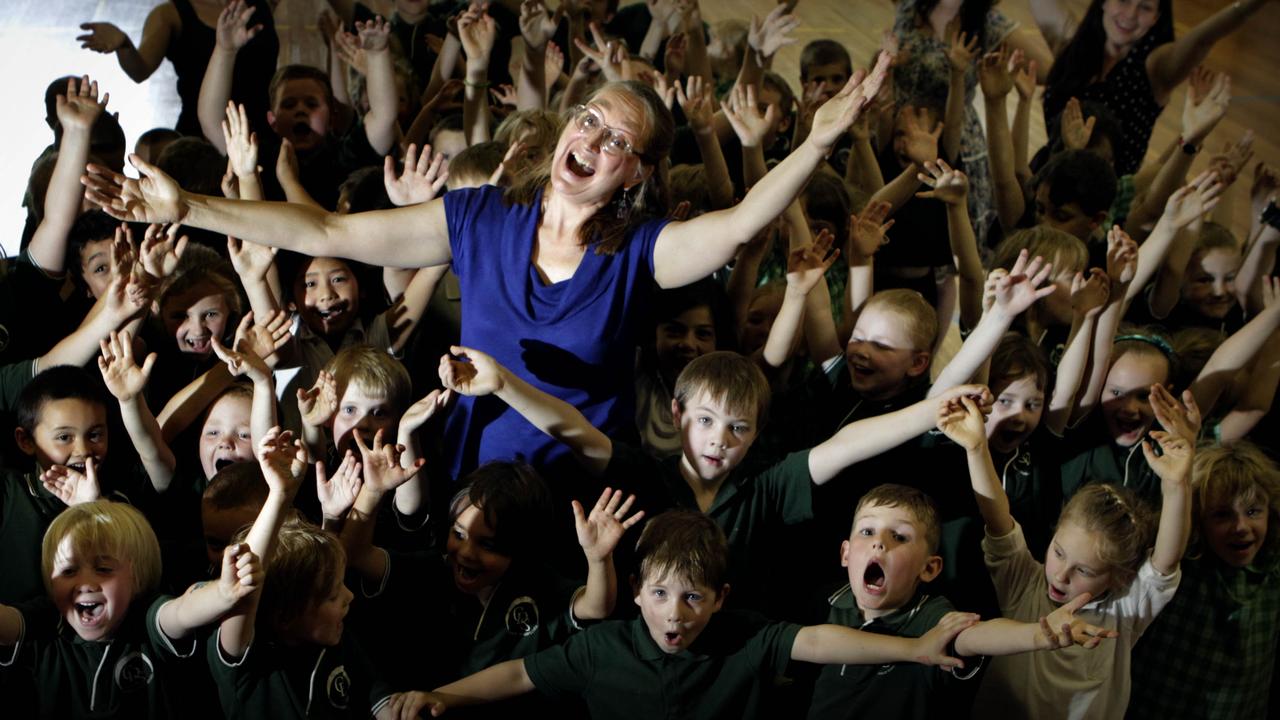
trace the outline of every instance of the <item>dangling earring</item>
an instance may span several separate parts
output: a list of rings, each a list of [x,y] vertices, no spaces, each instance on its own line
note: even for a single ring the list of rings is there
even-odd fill
[[[617,215],[618,219],[624,219],[630,214],[632,202],[628,188],[623,188],[622,192],[618,200],[618,204]]]

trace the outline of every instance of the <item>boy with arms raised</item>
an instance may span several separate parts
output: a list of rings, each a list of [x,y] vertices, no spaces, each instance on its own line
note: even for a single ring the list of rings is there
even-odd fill
[[[849,465],[875,455],[930,429],[939,400],[921,401],[902,410],[851,424],[818,446],[788,455],[782,462],[760,473],[737,472],[767,416],[770,390],[763,373],[752,360],[730,352],[712,352],[689,362],[676,381],[671,413],[682,434],[682,454],[661,463],[645,454],[612,441],[573,407],[534,388],[484,354],[469,348],[453,347],[453,355],[465,355],[469,363],[442,357],[440,378],[445,386],[465,395],[496,395],[522,414],[532,424],[568,445],[589,473],[607,478],[610,485],[636,491],[648,511],[676,506],[705,512],[727,532],[732,549],[730,579],[744,587],[736,595],[748,597],[743,603],[757,608],[769,596],[766,583],[753,583],[749,565],[769,568],[768,528],[807,522],[813,517],[812,487],[826,483]],[[989,403],[985,387],[961,385],[943,397],[971,395]]]
[[[954,609],[946,598],[921,592],[920,584],[935,579],[942,570],[942,559],[937,553],[941,530],[937,508],[930,497],[916,488],[886,483],[870,490],[857,505],[851,535],[841,545],[841,564],[848,569],[848,583],[829,598],[828,622],[880,634],[909,638],[924,635]],[[952,681],[973,678],[976,666],[969,673],[937,672],[923,665],[902,664],[858,667],[827,665],[819,674],[809,712],[809,718],[852,718],[878,714],[889,717],[933,717],[942,712]],[[1003,655],[1060,648],[1079,643],[1090,649],[1114,634],[1076,619],[1073,613],[1091,599],[1089,593],[1082,593],[1035,624],[998,618],[968,627],[957,635],[952,648],[958,656]]]
[[[916,662],[952,667],[964,664],[944,653],[956,634],[975,623],[976,616],[953,612],[922,638],[906,639],[868,633],[834,625],[803,626],[786,623],[763,623],[732,614],[716,618],[728,593],[728,541],[718,525],[704,514],[676,509],[649,521],[638,543],[639,574],[632,587],[642,616],[631,621],[610,621],[588,628],[565,643],[520,660],[504,662],[430,693],[414,692],[394,697],[389,705],[398,718],[415,718],[427,706],[435,716],[450,707],[488,702],[536,690],[552,696],[577,695],[584,699],[593,717],[638,718],[697,715],[701,717],[755,717],[764,688],[792,659],[818,663]]]

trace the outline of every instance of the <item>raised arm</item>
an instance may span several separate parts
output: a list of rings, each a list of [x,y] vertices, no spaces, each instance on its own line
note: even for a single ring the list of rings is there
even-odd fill
[[[520,72],[516,84],[518,109],[543,109],[548,101],[546,56],[548,43],[558,27],[561,16],[559,12],[552,14],[543,0],[524,0],[520,5],[519,25],[524,42],[524,50]]]
[[[582,465],[594,476],[602,476],[613,455],[612,440],[588,421],[577,408],[534,387],[484,353],[463,346],[452,346],[449,355],[442,356],[439,369],[441,382],[445,387],[463,395],[474,396],[494,395],[510,406],[541,431],[568,446]]]
[[[358,33],[358,40],[365,53],[367,68],[367,96],[369,110],[364,119],[364,130],[370,146],[377,154],[384,155],[395,148],[399,133],[397,122],[398,104],[392,55],[389,47],[390,25],[380,17],[368,22],[357,22],[355,26]]]
[[[951,38],[947,56],[949,63],[949,86],[944,111],[943,123],[944,127],[941,139],[941,155],[954,161],[959,157],[964,123],[966,92],[965,76],[969,68],[974,62],[979,50],[979,38],[975,36],[968,36],[956,27]]]
[[[104,94],[99,102],[98,83],[85,76],[78,81],[73,78],[68,80],[66,94],[56,96],[56,113],[62,132],[57,158],[45,196],[43,216],[31,239],[28,249],[30,258],[35,265],[49,273],[60,273],[65,270],[68,234],[80,214],[84,190],[77,180],[89,156],[93,125],[106,106],[110,94]]]
[[[929,391],[929,397],[936,397],[958,384],[968,382],[989,358],[1016,317],[1037,301],[1054,292],[1054,284],[1045,285],[1052,271],[1052,265],[1037,257],[1028,262],[1027,253],[1024,249],[1007,276],[1001,277],[997,287],[994,306],[983,315],[960,349],[938,376]]]
[[[1146,62],[1147,72],[1157,99],[1162,105],[1174,88],[1188,77],[1196,66],[1202,63],[1217,42],[1244,25],[1246,21],[1266,4],[1268,0],[1239,0],[1225,6],[1177,40],[1159,47],[1152,51]]]
[[[490,140],[491,120],[488,104],[488,88],[489,62],[497,31],[494,19],[476,5],[458,17],[458,33],[466,60],[464,99],[464,131],[468,146]]]
[[[771,328],[763,348],[762,359],[767,366],[777,368],[784,364],[791,356],[801,329],[807,297],[822,281],[825,273],[839,256],[839,250],[832,251],[832,236],[825,228],[817,237],[794,247],[789,251],[786,278],[787,286],[782,304]]]
[[[1058,366],[1052,395],[1044,420],[1047,429],[1055,436],[1061,436],[1067,425],[1088,364],[1089,353],[1098,317],[1107,302],[1110,292],[1110,281],[1104,271],[1094,267],[1087,277],[1079,272],[1073,279],[1071,296],[1073,320],[1066,347]]]
[[[89,197],[115,218],[132,222],[177,222],[316,257],[344,257],[374,265],[396,267],[415,267],[444,264],[451,260],[446,216],[442,199],[409,207],[345,215],[331,214],[321,209],[290,203],[235,200],[187,193],[159,169],[134,155],[129,158],[142,175],[141,179],[128,178],[101,166],[91,165],[81,181],[90,187]]]
[[[1280,333],[1274,333],[1261,350],[1251,371],[1247,385],[1236,405],[1227,412],[1218,425],[1218,439],[1223,445],[1228,446],[1246,437],[1271,410],[1280,379]]]
[[[1086,416],[1098,405],[1109,368],[1114,339],[1125,307],[1124,299],[1132,283],[1138,260],[1138,246],[1118,225],[1113,225],[1108,234],[1107,265],[1106,269],[1110,287],[1107,301],[1095,326],[1092,348],[1084,376],[1086,385],[1077,395],[1077,399],[1068,423],[1073,425]]]
[[[1199,407],[1208,415],[1212,414],[1223,391],[1229,386],[1239,371],[1249,365],[1268,340],[1280,327],[1280,298],[1275,297],[1275,292],[1268,292],[1270,304],[1216,348],[1190,388]],[[1274,290],[1277,286],[1268,278],[1269,287]]]
[[[1124,298],[1126,308],[1146,287],[1163,265],[1179,233],[1216,206],[1223,187],[1213,170],[1206,170],[1171,196],[1160,219],[1151,233],[1140,246],[1135,273]]]
[[[242,0],[231,0],[222,10],[217,21],[215,46],[206,67],[198,98],[197,113],[204,137],[225,155],[227,151],[221,129],[224,111],[230,99],[236,55],[264,26],[249,24],[256,9],[248,5]]]
[[[666,225],[657,239],[654,250],[655,278],[659,286],[667,288],[684,286],[704,277],[731,260],[740,245],[748,241],[791,203],[802,189],[810,174],[830,151],[837,139],[845,132],[868,101],[878,90],[887,72],[890,58],[882,53],[871,74],[857,73],[841,91],[817,111],[812,131],[806,141],[754,186],[743,202],[732,208],[707,214],[686,222],[673,222]]]
[[[1025,209],[1025,200],[1017,172],[1015,143],[1010,130],[1007,113],[1007,98],[1014,85],[1012,59],[1002,48],[1002,52],[990,53],[982,58],[977,69],[987,117],[987,143],[996,209],[1002,227],[1009,233],[1015,228]],[[1024,104],[1020,98],[1019,105]]]
[[[712,209],[717,210],[729,207],[733,204],[734,188],[723,152],[713,126],[713,110],[715,102],[713,88],[704,84],[700,76],[690,76],[683,87],[675,80],[677,98],[697,143],[705,172]]]
[[[148,407],[142,394],[156,359],[156,354],[151,352],[139,368],[133,357],[133,338],[127,330],[119,333],[112,332],[109,339],[101,341],[101,354],[98,365],[107,388],[119,402],[123,422],[153,487],[159,494],[168,489],[176,467],[176,459],[164,440],[158,423]]]
[[[192,587],[183,595],[167,602],[160,607],[157,618],[160,630],[169,638],[177,639],[185,638],[200,628],[219,622],[236,608],[239,603],[262,587],[265,575],[261,561],[249,548],[247,544],[241,543],[227,546],[224,551],[221,573],[215,581]]]
[[[617,579],[613,561],[613,552],[625,532],[643,518],[644,512],[640,511],[628,517],[628,513],[635,500],[635,494],[625,497],[622,491],[605,488],[589,515],[578,501],[572,501],[577,538],[588,564],[588,574],[584,591],[576,595],[571,609],[574,617],[580,620],[604,620],[613,612],[617,593]]]
[[[941,398],[923,400],[900,410],[864,419],[843,427],[833,437],[813,448],[809,456],[809,468],[812,481],[818,485],[826,483],[850,465],[878,455],[928,431],[935,424],[939,406],[944,408],[951,399],[961,397],[971,398],[975,408],[985,407],[989,409],[991,402],[990,392],[983,385],[969,385],[954,388]]]
[[[163,60],[179,20],[176,9],[171,3],[160,3],[150,11],[144,23],[140,44],[135,47],[129,37],[114,24],[102,22],[89,22],[79,25],[86,33],[76,38],[82,48],[101,53],[114,53],[121,68],[135,83],[141,83],[150,77]]]
[[[1151,431],[1150,438],[1142,440],[1142,451],[1148,463],[1161,479],[1162,504],[1156,538],[1150,561],[1157,572],[1167,576],[1176,571],[1185,552],[1191,529],[1191,511],[1192,507],[1190,486],[1192,461],[1194,454],[1194,441],[1163,431]],[[1158,442],[1161,454],[1157,455],[1155,448]],[[1173,406],[1179,402],[1173,398]],[[1160,409],[1156,416],[1160,419]]]
[[[936,424],[949,438],[965,449],[971,485],[988,534],[1001,538],[1013,530],[1014,522],[1007,497],[990,455],[982,412],[978,405],[968,398],[962,397],[941,404],[936,415]]]
[[[944,203],[946,207],[949,242],[959,277],[959,303],[961,328],[973,329],[983,316],[982,299],[985,276],[968,210],[968,178],[960,171],[951,167],[939,158],[938,163],[925,163],[925,173],[918,174],[919,179],[932,189],[918,193],[916,197],[936,199]]]

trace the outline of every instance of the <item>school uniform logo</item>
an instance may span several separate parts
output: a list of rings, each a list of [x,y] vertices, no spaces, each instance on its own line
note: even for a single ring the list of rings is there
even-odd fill
[[[350,701],[351,685],[350,677],[345,670],[345,666],[336,666],[330,673],[326,683],[326,695],[331,706],[343,710],[347,709]]]
[[[115,684],[123,693],[132,693],[143,689],[152,682],[155,673],[153,665],[149,658],[140,652],[135,651],[126,654],[120,658],[114,666],[113,675]]]
[[[539,626],[539,611],[536,602],[530,596],[522,596],[513,600],[506,611],[505,624],[508,633],[527,637],[536,632]]]

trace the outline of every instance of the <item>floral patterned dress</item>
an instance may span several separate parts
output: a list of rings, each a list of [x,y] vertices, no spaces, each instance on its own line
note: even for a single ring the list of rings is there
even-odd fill
[[[950,64],[948,58],[948,42],[935,36],[931,27],[918,25],[917,18],[918,0],[899,0],[893,29],[905,60],[893,69],[895,101],[899,106],[909,103],[945,108],[949,88]],[[971,181],[968,202],[971,220],[979,245],[984,243],[988,232],[996,218],[985,135],[973,103],[978,83],[976,63],[967,70],[965,81],[965,112],[959,166]],[[1018,25],[993,8],[987,15],[980,55],[996,50]]]

